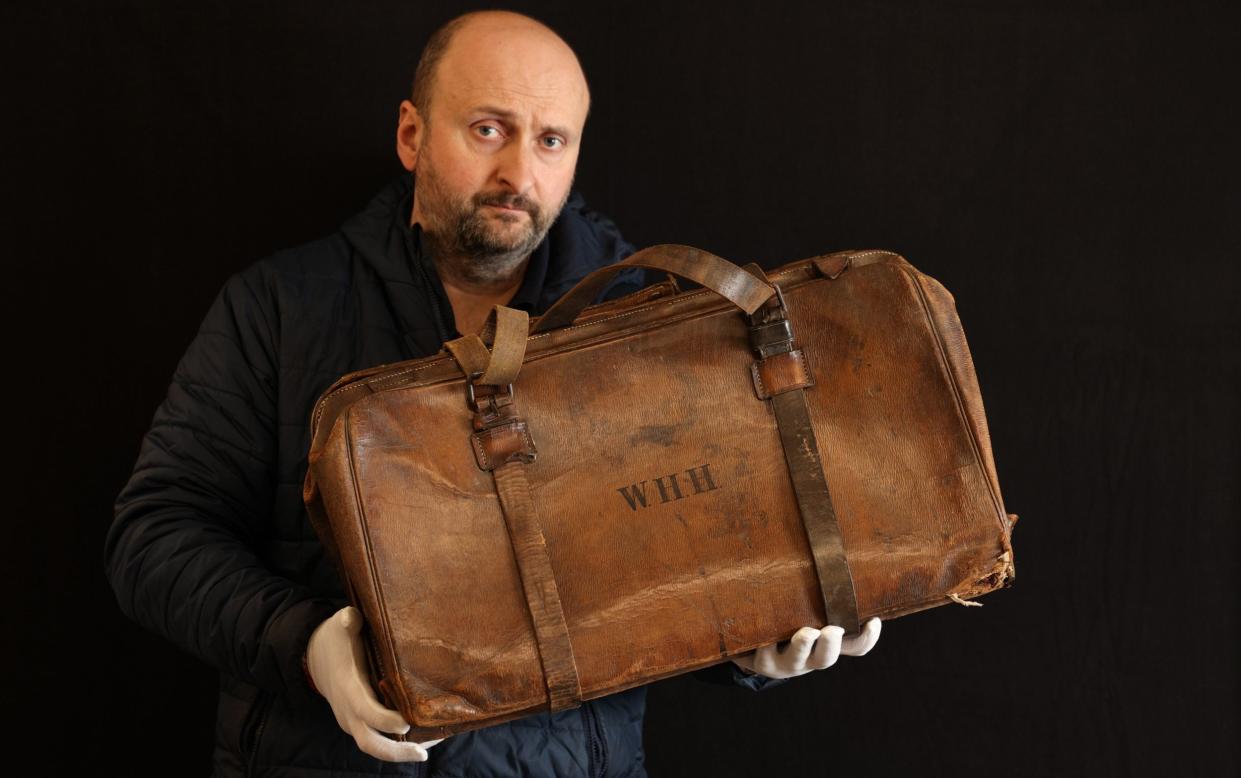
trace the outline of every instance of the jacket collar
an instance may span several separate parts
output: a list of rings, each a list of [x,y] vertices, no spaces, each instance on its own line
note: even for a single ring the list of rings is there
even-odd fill
[[[414,185],[411,175],[404,174],[383,188],[364,210],[344,223],[342,232],[361,258],[382,281],[393,311],[394,320],[417,353],[435,353],[445,338],[457,337],[449,301],[432,260],[425,252],[419,225],[409,227]],[[509,305],[538,316],[591,270],[617,261],[632,250],[609,221],[587,211],[579,193],[572,192],[561,214],[531,256],[523,281]]]

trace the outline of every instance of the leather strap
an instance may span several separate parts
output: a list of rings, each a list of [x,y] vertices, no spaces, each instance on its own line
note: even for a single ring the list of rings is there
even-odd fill
[[[529,332],[529,315],[525,312],[497,304],[483,327],[495,321],[495,333],[492,347],[489,351],[479,335],[471,334],[445,343],[446,347],[457,361],[465,375],[470,378],[482,374],[474,383],[485,385],[505,385],[513,383],[522,366]]]
[[[517,412],[511,386],[523,363],[528,335],[528,314],[498,305],[488,321],[495,320],[495,334],[490,351],[478,335],[467,335],[445,344],[468,378],[468,398],[474,413],[475,434],[470,437],[479,466],[492,474],[531,618],[552,712],[577,706],[581,703],[581,688],[567,626],[538,514],[533,501],[525,468],[536,453],[525,422]]]
[[[607,283],[621,270],[631,267],[642,267],[661,270],[693,281],[717,293],[748,314],[752,313],[776,292],[767,281],[715,255],[687,246],[672,244],[661,244],[644,249],[617,263],[594,271],[553,304],[536,322],[533,332],[537,333],[572,324],[582,310],[595,300]]]
[[[511,461],[492,471],[516,559],[525,595],[532,619],[552,712],[577,706],[581,703],[581,688],[568,630],[540,523],[531,495],[523,461]]]
[[[824,472],[817,439],[810,419],[804,388],[794,380],[769,396],[799,509],[818,576],[827,623],[843,627],[847,634],[857,634],[860,630],[855,590],[838,522]],[[800,354],[794,347],[794,335],[782,294],[778,294],[751,316],[751,345],[760,359],[751,370],[757,372],[763,362]],[[750,272],[758,274],[763,273],[755,266]]]
[[[446,342],[445,346],[457,362],[463,373],[468,378],[475,375],[482,376],[491,360],[491,354],[482,341],[477,335],[471,334]]]
[[[855,590],[834,508],[825,478],[816,438],[811,423],[803,389],[796,389],[770,397],[800,511],[819,579],[827,623],[843,627],[846,633],[851,635],[860,632]]]

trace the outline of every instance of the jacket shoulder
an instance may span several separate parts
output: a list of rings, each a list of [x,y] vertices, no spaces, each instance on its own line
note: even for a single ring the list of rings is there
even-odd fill
[[[342,235],[336,233],[298,246],[284,249],[250,264],[227,279],[221,291],[222,301],[237,315],[269,319],[269,325],[277,318],[299,310],[313,302],[321,303],[344,294],[351,281],[351,247]]]
[[[548,237],[555,261],[549,271],[541,298],[541,310],[545,309],[582,279],[596,269],[617,263],[634,253],[635,247],[625,239],[616,223],[609,217],[589,206],[579,192],[573,191],[562,210],[560,216]],[[638,267],[621,271],[601,292],[599,299],[610,299],[635,290],[645,285],[644,273]]]
[[[610,264],[624,258],[634,252],[634,248],[623,236],[615,221],[606,215],[588,205],[583,195],[574,189],[567,201],[562,212],[563,225],[573,231],[576,239],[592,243],[598,249],[595,260],[602,265]]]
[[[339,231],[330,235],[293,247],[281,250],[253,263],[238,274],[254,280],[260,279],[285,281],[314,280],[345,282],[349,276],[349,263],[351,256],[351,245]]]

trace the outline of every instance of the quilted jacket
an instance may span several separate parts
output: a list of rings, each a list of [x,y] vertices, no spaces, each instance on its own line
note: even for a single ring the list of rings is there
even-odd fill
[[[313,403],[334,380],[349,371],[435,354],[456,332],[450,305],[430,259],[423,254],[418,227],[409,228],[413,181],[406,176],[390,185],[335,234],[258,262],[227,281],[175,371],[166,399],[156,411],[130,480],[118,497],[105,551],[106,570],[123,613],[217,668],[220,674],[214,765],[216,775],[311,776],[645,776],[641,738],[646,689],[636,688],[553,714],[543,714],[453,737],[431,748],[428,763],[388,764],[369,758],[340,730],[326,701],[308,688],[300,661],[313,628],[346,603],[338,578],[308,522],[301,496]],[[588,209],[576,192],[531,259],[523,284],[510,304],[538,315],[592,269],[618,261],[634,251],[611,221]],[[759,688],[774,683],[724,664],[697,673],[702,680]],[[615,297],[641,287],[640,272],[620,276],[602,296]]]

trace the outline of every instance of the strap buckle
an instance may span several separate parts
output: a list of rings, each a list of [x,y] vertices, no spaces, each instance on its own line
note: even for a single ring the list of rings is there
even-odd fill
[[[476,384],[475,382],[483,375],[483,371],[477,371],[470,374],[466,384],[468,406],[473,411],[483,417],[498,415],[502,407],[512,404],[514,396],[513,384],[499,385]]]
[[[765,303],[749,317],[750,325],[749,331],[751,345],[762,360],[777,354],[788,353],[794,349],[793,342],[794,338],[791,323],[789,319],[787,303],[779,284],[771,284],[777,293]]]
[[[468,406],[474,411],[472,445],[479,467],[484,470],[491,470],[510,461],[533,462],[538,453],[526,423],[518,414],[512,384],[498,385],[476,384],[483,371],[470,373],[466,386]]]

